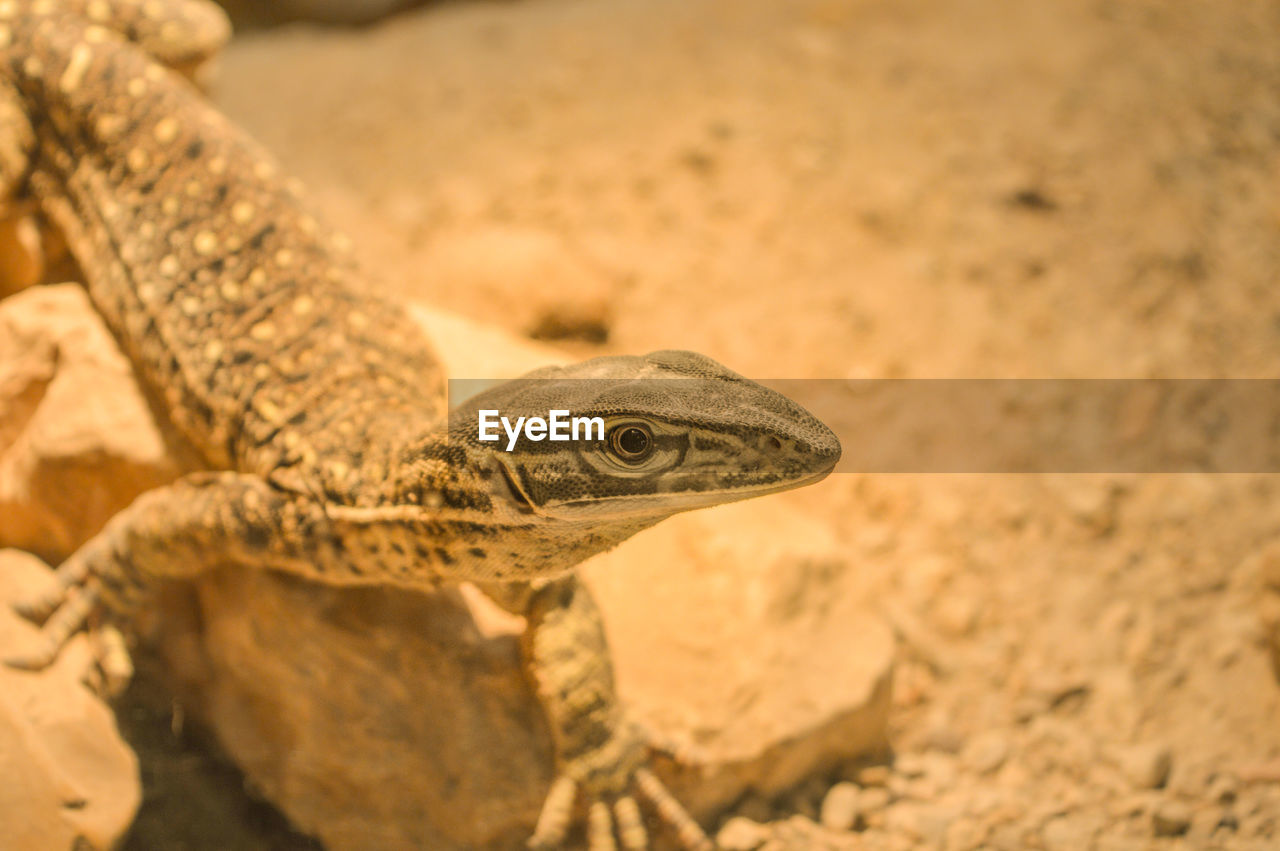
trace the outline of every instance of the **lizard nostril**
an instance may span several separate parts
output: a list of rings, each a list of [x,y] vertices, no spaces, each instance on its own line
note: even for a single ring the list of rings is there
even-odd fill
[[[766,446],[774,451],[780,451],[783,447],[782,441],[777,436],[771,435],[767,437],[765,442]]]

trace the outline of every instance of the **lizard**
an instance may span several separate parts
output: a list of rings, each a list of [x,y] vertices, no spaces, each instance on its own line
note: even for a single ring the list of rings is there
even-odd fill
[[[17,118],[0,131],[0,190],[31,197],[63,234],[93,301],[164,420],[200,455],[203,470],[141,495],[57,567],[55,590],[23,602],[21,613],[42,623],[39,645],[5,661],[34,671],[49,665],[71,635],[109,621],[127,622],[159,580],[189,578],[228,562],[336,585],[389,584],[426,591],[468,580],[527,621],[521,656],[555,744],[556,772],[529,840],[530,848],[562,847],[581,813],[590,849],[649,847],[642,801],[686,850],[711,848],[712,842],[648,767],[651,745],[618,704],[601,616],[573,569],[583,560],[676,513],[807,485],[827,476],[840,456],[839,440],[821,421],[792,401],[699,354],[681,351],[606,357],[537,371],[448,410],[442,370],[425,335],[396,302],[377,294],[354,262],[349,242],[317,220],[273,158],[166,65],[227,36],[228,24],[208,0],[0,0],[0,106]],[[588,442],[520,442],[512,450],[478,439],[476,411],[496,408],[511,417],[544,415],[552,408],[603,419],[606,434]]]

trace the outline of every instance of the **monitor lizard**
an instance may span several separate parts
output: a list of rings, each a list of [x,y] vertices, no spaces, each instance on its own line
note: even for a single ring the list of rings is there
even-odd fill
[[[699,354],[679,351],[608,357],[537,371],[448,411],[441,367],[423,334],[402,309],[366,283],[342,239],[314,217],[271,157],[169,68],[228,37],[227,21],[207,0],[0,0],[0,106],[16,117],[0,129],[0,194],[31,196],[60,229],[83,272],[88,292],[165,420],[200,454],[205,469],[142,495],[60,565],[56,591],[24,603],[22,613],[43,623],[39,647],[7,658],[11,665],[35,670],[50,664],[70,636],[105,619],[128,619],[159,579],[188,578],[224,562],[281,571],[332,584],[389,584],[425,590],[469,580],[528,621],[522,656],[552,732],[558,770],[528,844],[537,849],[564,843],[575,812],[583,812],[590,849],[648,847],[648,835],[637,799],[649,805],[685,849],[710,848],[710,840],[647,766],[650,744],[621,712],[599,612],[571,570],[581,561],[678,512],[807,485],[829,474],[841,452],[835,434],[800,406]],[[520,442],[513,450],[478,439],[476,413],[483,406],[514,418],[560,409],[605,419],[605,438],[586,442]]]

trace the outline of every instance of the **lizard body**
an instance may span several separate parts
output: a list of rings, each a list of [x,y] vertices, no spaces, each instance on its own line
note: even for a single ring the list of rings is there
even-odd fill
[[[559,844],[579,789],[588,800],[588,832],[593,848],[608,848],[615,830],[626,848],[647,843],[633,793],[651,802],[689,848],[706,847],[707,838],[644,766],[644,743],[620,716],[600,620],[589,595],[569,572],[578,562],[677,512],[815,482],[829,471],[840,453],[834,434],[801,408],[700,355],[684,352],[605,358],[537,372],[447,412],[442,371],[422,333],[399,307],[373,293],[338,238],[315,219],[272,159],[163,64],[183,64],[227,37],[221,13],[196,0],[0,0],[0,115],[17,115],[0,130],[0,190],[32,196],[64,233],[91,295],[154,403],[209,468],[142,496],[60,566],[58,594],[32,601],[26,610],[45,621],[42,647],[10,661],[24,667],[43,667],[95,610],[127,616],[158,578],[186,578],[228,561],[336,584],[380,583],[423,589],[465,580],[481,583],[501,604],[529,618],[524,657],[554,734],[560,771],[531,842]],[[477,439],[475,413],[481,406],[529,416],[560,408],[605,419],[609,436],[592,444],[522,442],[512,454]]]

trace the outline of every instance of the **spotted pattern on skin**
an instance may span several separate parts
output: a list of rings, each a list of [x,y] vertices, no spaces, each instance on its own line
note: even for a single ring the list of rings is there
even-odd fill
[[[682,495],[711,491],[712,500],[682,503],[672,498],[684,469],[648,480],[585,471],[585,457],[525,451],[515,472],[477,442],[469,410],[446,417],[442,370],[418,328],[399,307],[378,297],[349,262],[350,243],[304,211],[301,185],[282,176],[272,158],[208,104],[172,67],[207,55],[227,38],[226,21],[211,3],[185,0],[0,0],[0,118],[0,189],[28,191],[62,230],[86,277],[90,296],[128,355],[149,395],[212,469],[142,495],[59,568],[65,581],[43,633],[45,650],[20,664],[43,668],[97,605],[126,613],[158,577],[191,578],[208,567],[229,562],[286,571],[323,582],[397,584],[419,589],[458,579],[493,583],[502,605],[528,613],[527,663],[554,734],[561,775],[535,830],[535,845],[559,844],[577,781],[598,810],[633,786],[646,794],[690,851],[710,846],[703,833],[650,774],[641,774],[644,742],[621,723],[602,628],[588,593],[565,573],[582,561],[679,510],[747,496],[751,481],[774,490],[810,481],[833,456],[834,436],[799,408],[698,355],[679,353],[590,361],[568,369],[570,408],[589,402],[598,370],[620,370],[623,377],[698,375],[711,386],[680,400],[679,409],[703,427],[736,436],[736,442],[703,445]],[[798,446],[816,437],[815,450],[792,476],[781,459],[750,455],[763,422]],[[620,403],[628,413],[655,395],[641,389]],[[580,494],[591,496],[586,514],[573,512]],[[519,382],[502,401],[519,400]]]
[[[157,34],[167,43],[185,41],[176,30],[199,15],[172,20],[170,3],[91,2],[0,7],[0,14],[18,28],[26,49],[3,57],[45,143],[32,163],[31,185],[47,203],[85,269],[92,297],[153,390],[172,402],[173,422],[212,464],[270,475],[285,466],[301,486],[343,501],[374,501],[388,461],[366,451],[347,475],[297,469],[302,453],[322,457],[344,454],[334,424],[373,436],[411,427],[416,434],[440,421],[443,395],[441,371],[421,333],[399,308],[369,295],[370,288],[345,263],[334,277],[331,233],[298,205],[298,187],[287,184],[269,155],[213,110],[181,79],[130,44]],[[213,333],[227,338],[216,358],[208,358],[205,342]],[[278,442],[280,419],[292,422],[293,446]]]

